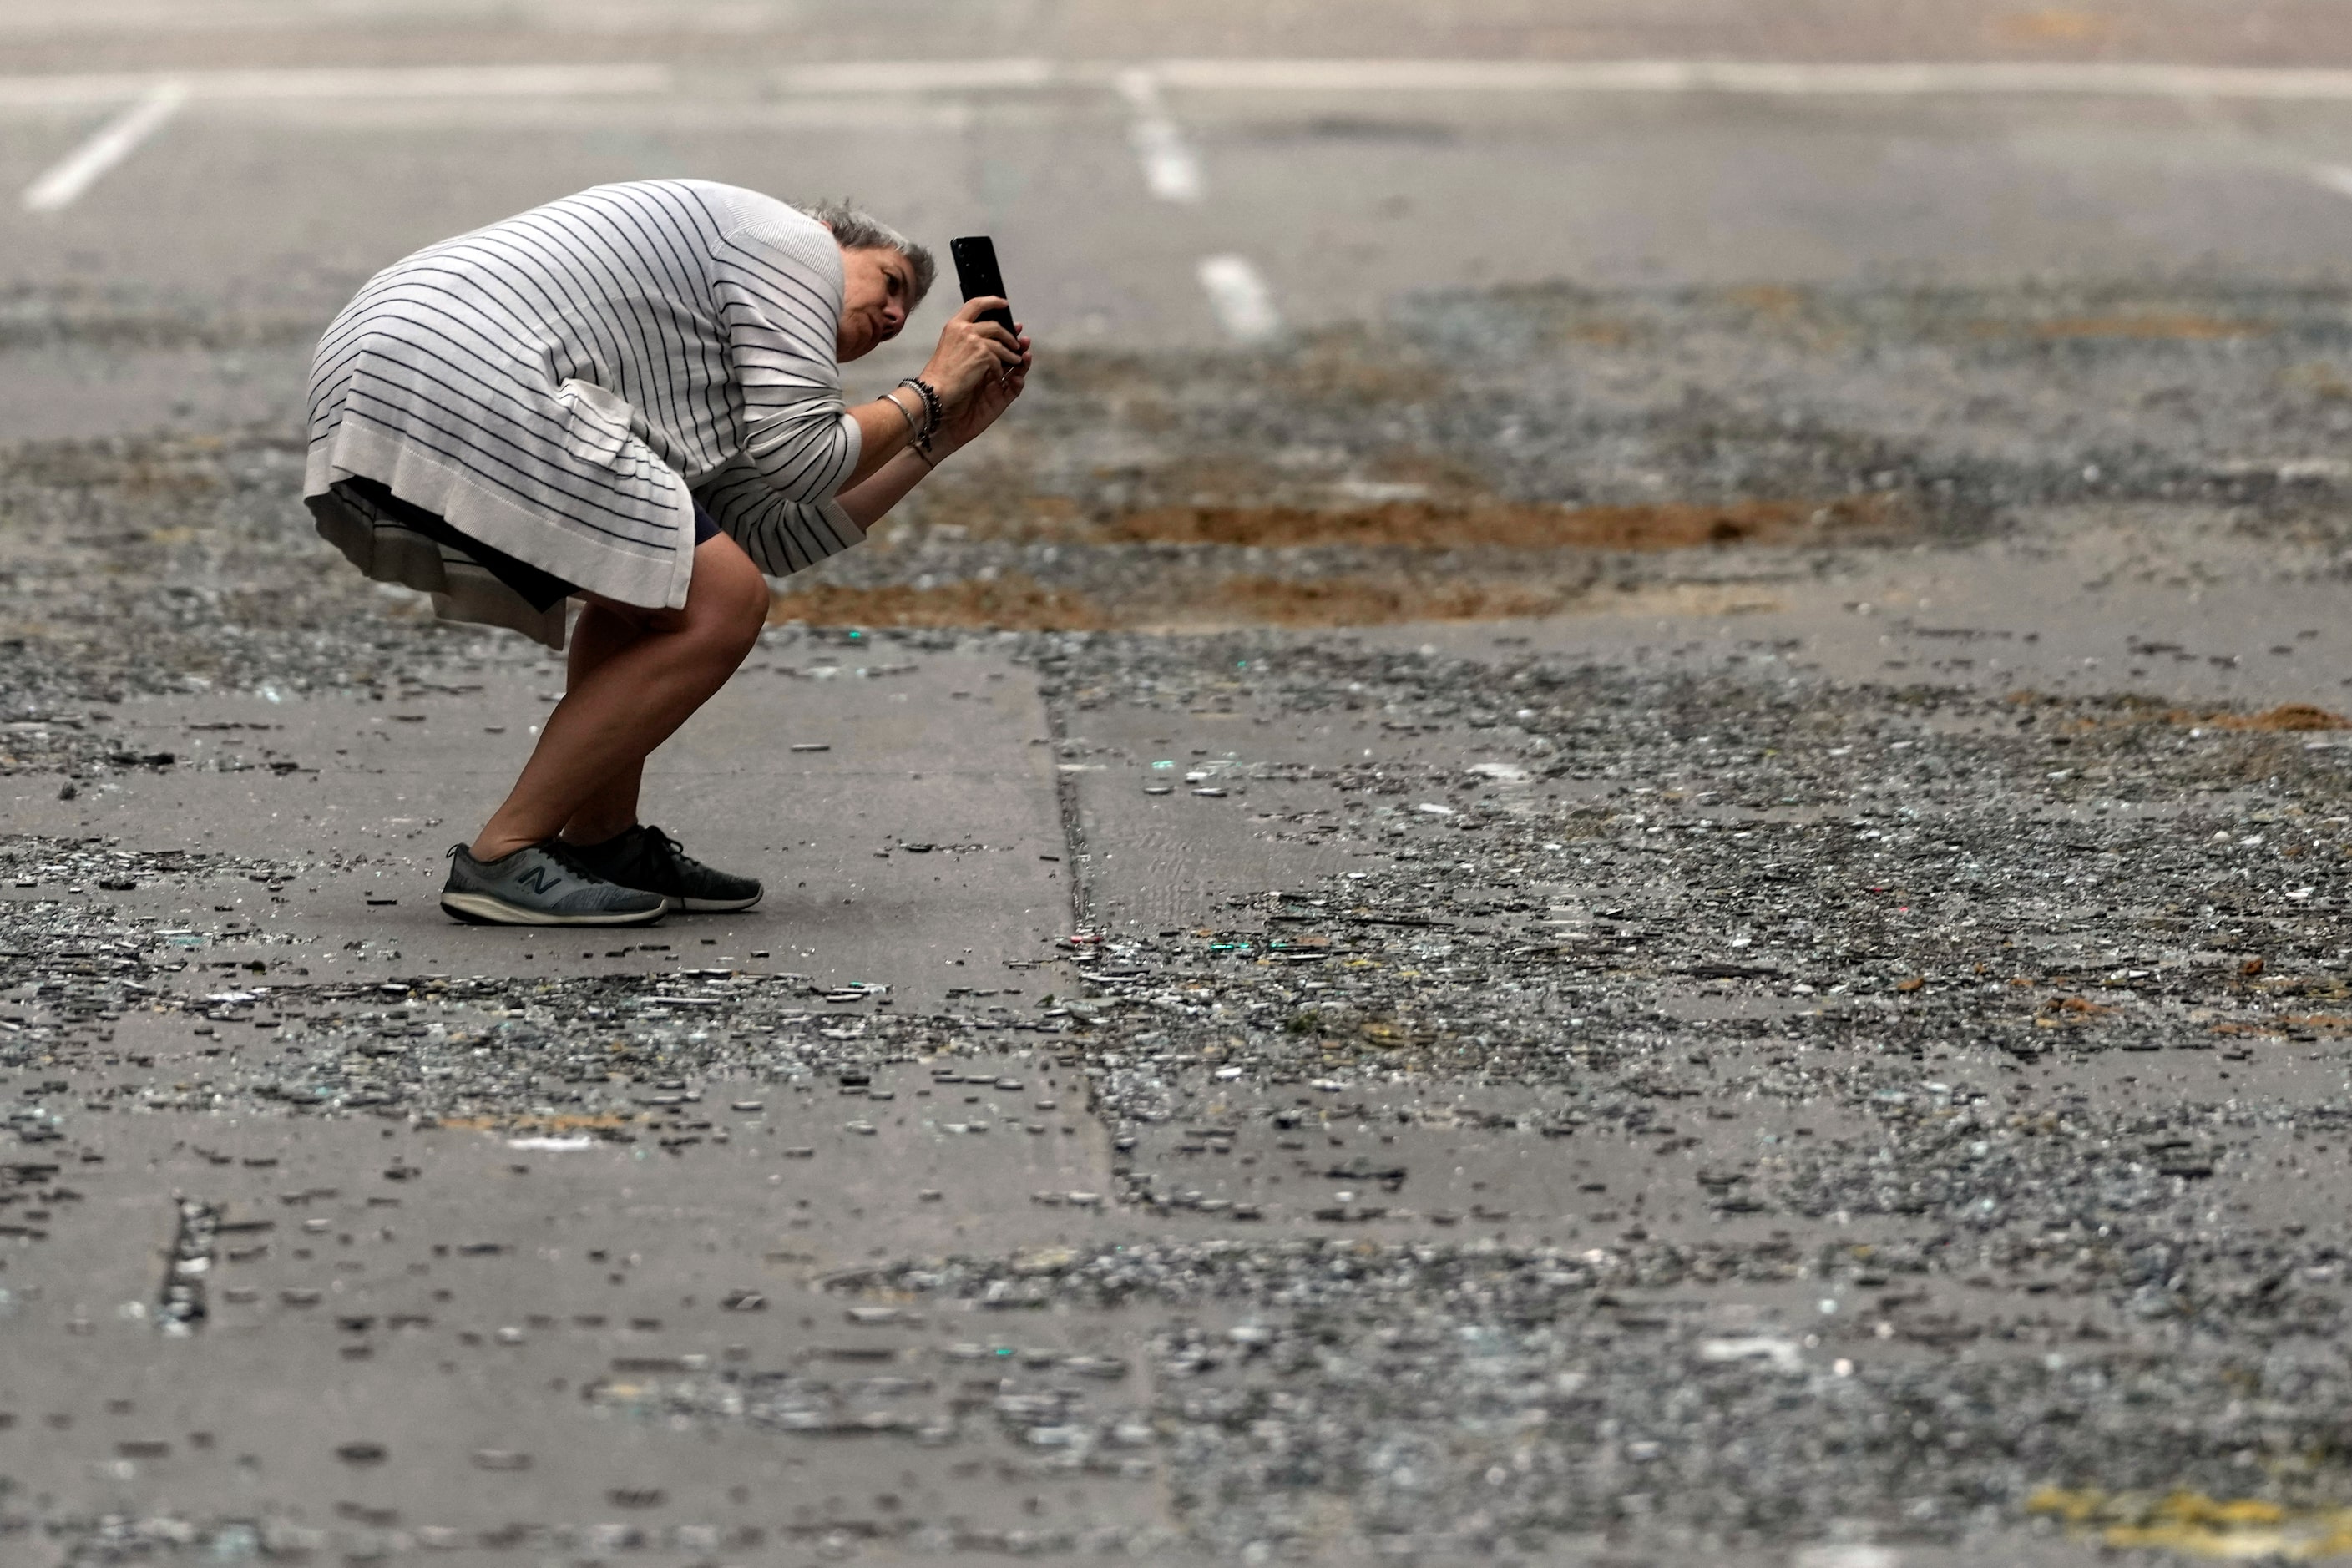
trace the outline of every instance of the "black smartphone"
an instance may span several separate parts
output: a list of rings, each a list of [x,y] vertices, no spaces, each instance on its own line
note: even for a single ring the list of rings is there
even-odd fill
[[[1008,298],[992,239],[984,235],[953,238],[950,244],[963,298],[967,300],[981,297]],[[979,319],[998,323],[1009,331],[1018,331],[1009,309],[1000,308],[985,313]]]

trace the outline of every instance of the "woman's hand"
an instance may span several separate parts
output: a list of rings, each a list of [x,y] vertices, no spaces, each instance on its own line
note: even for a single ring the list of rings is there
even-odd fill
[[[950,405],[932,446],[939,457],[954,452],[976,438],[1000,417],[1022,394],[1032,361],[1029,338],[1020,334],[1017,322],[1013,338],[1019,348],[1019,358],[1007,371],[984,378],[960,407]]]
[[[933,457],[956,449],[991,425],[1020,393],[1029,364],[1029,340],[997,324],[978,321],[979,312],[1006,304],[1002,299],[983,298],[966,302],[942,331],[939,345],[920,374],[939,401],[941,425],[934,434]],[[848,410],[861,436],[860,458],[836,494],[865,485],[910,446],[926,414],[914,391],[902,387],[881,398]]]
[[[906,445],[909,394],[887,409],[878,404],[855,411],[862,422],[870,412],[877,420],[895,416],[897,423],[887,462],[877,455],[873,467],[837,494],[844,510],[862,528],[869,529],[932,470],[936,460],[967,445],[994,423],[1022,394],[1031,363],[1030,341],[1016,329],[1012,332],[983,323],[971,323],[1014,344],[1009,363],[992,353],[988,362],[1007,365],[1002,374],[984,369],[958,403],[950,403],[944,387],[932,384],[947,408],[929,455]],[[869,437],[869,457],[886,450],[880,437]],[[984,300],[973,302],[983,310],[994,302]]]
[[[981,312],[1006,305],[1003,299],[982,298],[966,301],[942,329],[939,343],[920,374],[940,398],[947,424],[953,427],[966,413],[966,407],[984,384],[1001,381],[1005,374],[1026,372],[1027,342],[996,323],[979,321]]]

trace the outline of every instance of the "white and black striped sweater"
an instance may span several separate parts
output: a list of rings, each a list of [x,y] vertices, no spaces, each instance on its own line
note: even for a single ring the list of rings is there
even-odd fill
[[[864,537],[832,498],[858,460],[860,432],[844,406],[835,347],[844,287],[840,253],[828,229],[786,204],[748,190],[698,180],[660,180],[600,186],[424,249],[376,275],[332,323],[313,359],[305,498],[326,498],[337,479],[370,478],[468,536],[588,591],[646,607],[682,605],[690,576],[696,499],[769,574],[796,571]],[[332,500],[312,502],[322,530],[373,574],[441,591],[443,615],[518,626],[561,646],[561,606],[551,625],[479,572],[446,584],[381,560],[329,524]]]

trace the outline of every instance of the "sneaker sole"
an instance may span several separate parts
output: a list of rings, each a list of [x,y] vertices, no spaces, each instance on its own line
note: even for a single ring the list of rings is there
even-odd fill
[[[440,902],[445,911],[461,922],[474,924],[546,927],[552,926],[624,927],[656,923],[670,911],[667,900],[645,910],[568,914],[526,909],[486,894],[444,891]]]
[[[763,892],[741,900],[716,900],[689,898],[664,895],[667,908],[672,912],[695,913],[736,912],[751,908],[760,902]]]

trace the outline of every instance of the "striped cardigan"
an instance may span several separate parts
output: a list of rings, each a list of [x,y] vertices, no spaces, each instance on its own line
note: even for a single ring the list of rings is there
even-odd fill
[[[845,408],[835,348],[845,289],[839,250],[826,228],[786,204],[748,190],[701,181],[667,179],[599,186],[423,250],[376,275],[331,324],[312,363],[305,495],[322,531],[372,575],[435,592],[443,616],[514,626],[561,647],[563,606],[541,616],[462,555],[341,503],[331,489],[339,479],[371,478],[468,536],[594,594],[647,608],[682,605],[692,571],[693,507],[698,500],[766,574],[788,574],[864,537],[833,498],[859,458],[860,431]]]

